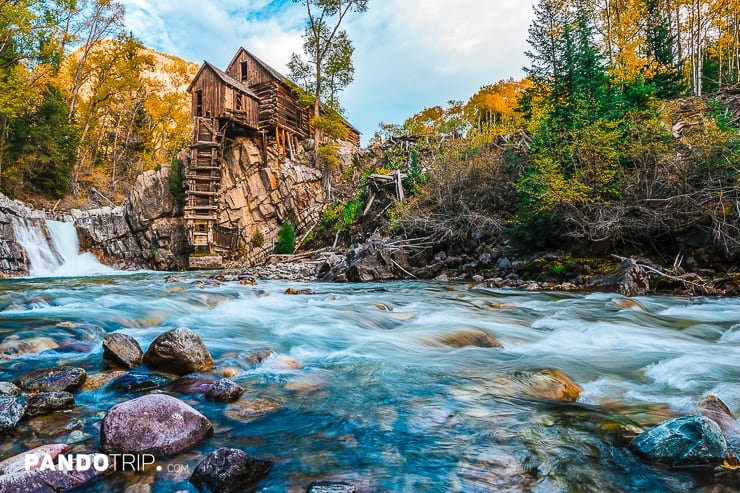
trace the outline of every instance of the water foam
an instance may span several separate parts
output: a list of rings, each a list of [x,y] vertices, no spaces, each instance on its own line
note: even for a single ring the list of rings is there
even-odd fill
[[[72,277],[111,273],[115,270],[100,263],[95,256],[90,253],[81,253],[76,229],[72,223],[47,220],[42,222],[23,219],[16,219],[13,224],[17,240],[26,252],[30,263],[30,277]]]

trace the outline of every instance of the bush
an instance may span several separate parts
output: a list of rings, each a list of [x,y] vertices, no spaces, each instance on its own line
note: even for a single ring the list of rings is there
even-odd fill
[[[168,177],[169,183],[169,189],[175,201],[179,205],[183,205],[186,197],[184,168],[183,164],[178,158],[173,158],[171,164]]]
[[[277,252],[281,254],[288,254],[293,253],[295,246],[295,234],[293,226],[289,221],[285,221],[278,232],[278,237]]]
[[[264,244],[265,239],[263,234],[260,230],[256,230],[252,236],[250,243],[253,248],[259,248],[263,246]]]

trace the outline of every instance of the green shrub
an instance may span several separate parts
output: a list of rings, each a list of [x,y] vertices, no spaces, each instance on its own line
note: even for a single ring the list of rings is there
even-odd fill
[[[184,167],[182,162],[178,158],[173,158],[171,164],[168,177],[169,181],[169,189],[176,203],[180,205],[184,204],[186,196],[185,184]]]
[[[295,234],[293,226],[289,221],[285,221],[278,232],[278,237],[277,252],[281,254],[288,254],[293,253],[295,246]]]

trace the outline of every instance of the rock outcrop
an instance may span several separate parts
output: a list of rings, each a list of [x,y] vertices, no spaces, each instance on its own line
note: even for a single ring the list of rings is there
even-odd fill
[[[180,207],[170,192],[169,183],[170,166],[166,165],[157,170],[150,170],[140,174],[132,188],[127,201],[122,207],[105,207],[85,211],[75,210],[69,211],[79,234],[81,250],[93,252],[104,263],[123,269],[147,268],[165,270],[182,270],[185,266],[186,243]]]
[[[13,225],[13,220],[23,220],[42,225],[46,213],[31,208],[19,201],[11,200],[0,192],[0,278],[4,275],[17,276],[27,275],[30,267],[26,253],[17,241],[16,234]]]
[[[221,184],[221,207],[219,211],[219,225],[227,230],[236,232],[231,242],[236,247],[232,254],[243,257],[249,263],[259,262],[272,252],[278,236],[278,230],[284,221],[288,221],[293,225],[298,237],[306,232],[320,220],[326,197],[321,185],[322,173],[317,169],[308,165],[308,159],[302,149],[296,149],[292,160],[277,156],[272,146],[268,146],[264,157],[259,139],[239,136],[228,142],[224,154]]]

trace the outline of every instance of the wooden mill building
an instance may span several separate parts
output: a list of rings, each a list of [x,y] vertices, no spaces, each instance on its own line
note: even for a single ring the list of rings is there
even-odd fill
[[[298,94],[286,77],[243,48],[239,49],[224,72],[205,60],[188,89],[192,99],[192,114],[194,125],[190,164],[186,170],[186,183],[185,224],[190,245],[200,254],[212,254],[214,249],[228,250],[229,246],[219,239],[217,224],[224,139],[229,129],[248,135],[261,136],[263,159],[267,159],[266,146],[274,145],[279,156],[291,157],[301,141],[312,136],[313,130],[309,117],[309,110],[298,102]],[[343,120],[349,131],[348,140],[359,147],[361,133],[347,121]]]

